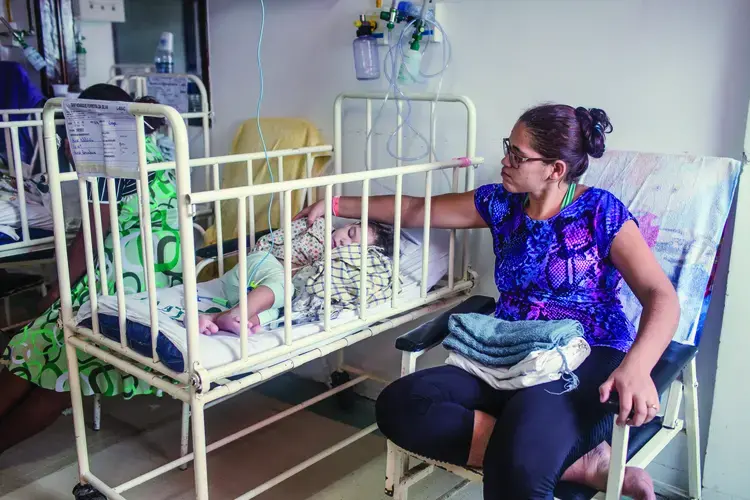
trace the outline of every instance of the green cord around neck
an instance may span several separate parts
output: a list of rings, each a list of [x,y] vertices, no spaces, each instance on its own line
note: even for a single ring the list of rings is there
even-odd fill
[[[569,186],[564,197],[561,203],[560,211],[564,210],[567,207],[574,201],[576,189],[578,184],[574,182],[569,185]],[[524,202],[524,206],[528,205],[529,197],[527,193]]]

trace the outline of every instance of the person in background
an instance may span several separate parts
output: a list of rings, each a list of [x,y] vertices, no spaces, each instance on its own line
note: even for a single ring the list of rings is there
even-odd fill
[[[8,366],[0,374],[0,453],[46,428],[70,405],[67,363],[63,331],[58,325],[60,314],[59,289],[54,285],[42,305],[44,313],[12,338],[1,359]],[[116,203],[125,281],[126,295],[147,290],[141,253],[139,211],[135,179],[116,179],[116,199],[110,201],[104,178],[99,178],[97,184],[107,265],[109,293],[114,294],[113,242],[110,233],[110,209]],[[149,182],[153,236],[158,242],[155,246],[155,278],[157,288],[173,286],[183,283],[174,172],[170,170],[149,172]],[[83,395],[123,396],[128,397],[156,392],[153,387],[99,360],[78,351]],[[69,267],[74,314],[89,298],[82,228],[75,236],[68,249]],[[85,90],[79,98],[98,100],[132,102],[130,95],[118,87],[106,84],[97,84]],[[147,162],[152,163],[164,161],[151,133],[162,125],[162,119],[145,118]],[[89,206],[92,236],[96,234],[93,225],[93,189],[89,188]],[[62,142],[72,165],[68,142],[65,138]],[[150,98],[143,98],[147,102],[156,102]]]
[[[0,61],[0,110],[42,108],[45,102],[45,98],[41,91],[31,80],[28,74],[20,63],[8,61]],[[35,147],[31,139],[28,128],[19,128],[19,141],[21,161],[25,164],[31,164]],[[8,152],[9,144],[6,144],[5,133],[0,133],[0,162],[9,165]],[[24,121],[29,119],[29,115],[11,115],[10,121]]]
[[[577,183],[589,166],[589,157],[601,158],[605,149],[605,135],[613,130],[605,111],[552,104],[526,110],[503,143],[502,184],[487,184],[471,192],[432,197],[431,226],[446,229],[490,228],[495,256],[495,281],[499,294],[494,316],[505,321],[570,319],[580,322],[592,353],[574,372],[580,381],[578,388],[564,393],[564,379],[517,390],[496,390],[469,372],[450,365],[421,370],[399,379],[384,389],[375,404],[379,430],[397,445],[419,455],[461,466],[484,467],[484,500],[552,500],[558,480],[580,483],[603,491],[606,486],[610,450],[605,441],[612,432],[612,419],[603,403],[616,391],[620,402],[618,425],[639,426],[652,420],[659,410],[659,395],[649,374],[675,334],[680,311],[677,293],[644,240],[634,218],[620,200],[607,191]],[[644,469],[627,468],[623,494],[638,500],[656,500],[652,482]],[[637,330],[624,314],[618,293],[623,277],[644,308]],[[425,199],[403,196],[402,227],[419,227],[424,219]],[[394,223],[394,197],[374,196],[369,198],[369,215],[375,222]],[[341,217],[360,218],[360,197],[333,198]],[[326,208],[320,202],[300,212],[311,223],[322,216]]]

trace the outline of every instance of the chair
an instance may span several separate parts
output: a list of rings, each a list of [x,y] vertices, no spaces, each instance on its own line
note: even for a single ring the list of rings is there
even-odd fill
[[[651,374],[657,389],[666,399],[663,412],[647,425],[632,429],[615,425],[612,435],[612,455],[606,495],[576,484],[560,482],[555,491],[556,498],[574,500],[597,498],[619,499],[626,465],[646,468],[675,437],[684,432],[687,436],[689,491],[690,498],[701,499],[701,462],[696,367],[695,359],[709,302],[722,234],[739,178],[741,163],[735,160],[686,156],[667,156],[614,152],[592,165],[585,183],[610,190],[622,200],[639,220],[641,231],[678,291],[682,313],[677,333]],[[409,488],[438,468],[454,473],[464,480],[440,498],[448,499],[471,482],[482,481],[482,470],[442,463],[419,456],[388,441],[386,493],[399,500],[407,500]],[[419,356],[443,341],[448,332],[448,320],[451,314],[470,312],[492,314],[495,300],[484,296],[475,296],[397,339],[396,348],[402,352],[401,376],[414,373]],[[631,291],[624,285],[622,294],[624,310],[637,325],[640,307]],[[619,404],[614,394],[606,404],[615,419]],[[684,402],[684,420],[678,416]],[[419,464],[410,467],[410,459],[418,460]]]

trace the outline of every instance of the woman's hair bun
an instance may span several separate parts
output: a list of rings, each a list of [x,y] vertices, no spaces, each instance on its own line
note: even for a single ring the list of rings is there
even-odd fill
[[[583,144],[587,154],[595,158],[601,158],[605,151],[605,134],[613,132],[613,127],[605,111],[601,109],[595,108],[588,109],[583,107],[577,107],[575,112],[581,127],[583,138]]]

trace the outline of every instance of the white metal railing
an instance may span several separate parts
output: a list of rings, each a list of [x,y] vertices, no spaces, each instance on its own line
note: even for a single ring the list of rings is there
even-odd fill
[[[11,122],[12,118],[17,116],[22,117],[26,117],[23,122],[38,122],[38,125],[15,126],[17,132],[22,128],[27,128],[31,142],[35,144],[35,149],[34,154],[30,163],[33,165],[37,157],[40,158],[42,171],[46,171],[46,158],[41,149],[42,145],[41,137],[42,133],[41,116],[43,108],[29,108],[27,109],[22,109],[0,110],[0,115],[2,115],[2,122],[5,123]],[[9,168],[12,173],[14,170],[14,160],[13,149],[10,138],[12,128],[4,127],[6,149],[5,153],[9,163]],[[21,122],[21,120],[15,120],[16,124]]]
[[[52,249],[54,241],[53,236],[31,239],[25,193],[23,187],[24,180],[27,176],[22,167],[22,160],[20,152],[20,130],[27,130],[35,148],[31,163],[32,168],[39,157],[41,173],[47,172],[46,159],[42,137],[42,108],[23,109],[0,110],[0,128],[5,137],[5,150],[9,171],[15,179],[18,196],[21,237],[19,241],[0,246],[0,259],[26,253]],[[195,83],[201,95],[201,112],[182,113],[182,117],[186,124],[189,119],[201,119],[202,126],[203,145],[206,157],[210,156],[210,133],[209,126],[211,114],[205,84],[195,75],[160,75],[165,77],[186,78]],[[136,95],[141,96],[146,94],[148,73],[117,75],[109,83],[121,85],[128,92],[131,81],[136,87]],[[205,171],[207,180],[213,175],[214,186],[218,186],[218,177],[219,169],[218,164]],[[12,121],[16,116],[27,116],[24,120]],[[64,120],[58,119],[55,124],[60,125],[64,124]],[[220,222],[220,212],[216,209],[216,216]],[[206,186],[212,185],[206,180]]]
[[[331,322],[331,241],[332,216],[330,202],[325,210],[326,244],[324,259],[324,325],[320,332],[294,340],[292,334],[291,194],[296,190],[324,189],[329,202],[335,189],[345,184],[362,183],[362,225],[366,230],[368,222],[369,182],[395,176],[398,186],[405,175],[425,174],[427,207],[432,196],[429,178],[435,170],[452,169],[456,178],[464,168],[468,185],[474,169],[465,167],[482,163],[482,158],[411,165],[372,171],[344,173],[323,177],[283,181],[277,183],[191,192],[191,168],[223,163],[250,162],[262,153],[190,160],[186,125],[181,115],[168,106],[130,102],[127,110],[136,117],[139,154],[138,192],[145,261],[144,267],[149,303],[151,334],[151,351],[148,356],[129,348],[125,326],[127,311],[117,219],[119,209],[110,207],[114,276],[118,307],[119,339],[113,340],[102,335],[98,319],[99,306],[97,294],[91,294],[92,329],[84,328],[74,324],[67,250],[65,239],[61,183],[77,181],[81,194],[85,193],[88,180],[74,172],[60,174],[56,155],[49,154],[47,159],[52,201],[63,323],[69,367],[80,477],[96,486],[112,498],[122,498],[121,492],[155,476],[150,473],[117,488],[111,488],[91,474],[86,456],[86,440],[83,423],[77,349],[103,360],[191,405],[197,499],[208,499],[204,413],[207,404],[250,387],[273,376],[448,305],[456,304],[474,285],[473,279],[463,279],[428,291],[425,276],[429,265],[428,252],[422,254],[423,277],[418,298],[390,302],[386,308],[368,309],[365,279],[360,282],[358,317],[344,321]],[[241,321],[240,358],[211,370],[202,367],[199,346],[196,264],[189,256],[195,254],[192,218],[194,205],[236,200],[240,208],[238,222],[240,279],[247,279],[247,211],[253,197],[273,193],[284,197],[282,223],[285,240],[284,246],[285,306],[283,345],[252,355],[247,346],[247,321]],[[187,344],[185,373],[175,373],[160,360],[156,349],[159,330],[155,277],[153,271],[152,225],[147,186],[149,172],[161,168],[175,168],[176,172],[180,240],[183,259],[183,282]],[[145,150],[144,116],[164,117],[172,128],[175,140],[175,162],[146,165]],[[96,260],[99,264],[101,289],[105,295],[108,287],[101,220],[96,216],[93,236],[85,208],[86,196],[81,196],[87,280],[91,291],[97,289]],[[61,108],[62,99],[52,99],[44,109],[44,141],[49,151],[55,140],[55,112]],[[331,152],[330,145],[285,153],[310,155]],[[393,263],[392,288],[399,291],[400,262],[396,256]],[[247,288],[242,289],[239,305],[242,317],[247,318]],[[159,468],[162,473],[184,464],[189,458],[183,458]],[[399,189],[396,205],[396,218],[400,217],[401,193]],[[228,376],[253,373],[232,382],[225,381]],[[425,210],[423,226],[430,227],[430,210]],[[110,177],[106,183],[113,200],[114,181]],[[365,237],[360,246],[363,255],[367,255],[368,243]],[[93,195],[94,214],[99,214],[98,197]],[[243,498],[251,498],[265,489],[259,487]],[[362,259],[363,275],[367,275],[367,261]],[[285,152],[269,153],[281,159]],[[450,261],[451,276],[455,262]]]
[[[461,105],[466,111],[466,142],[465,157],[472,158],[476,156],[476,131],[477,127],[476,108],[472,100],[465,96],[459,95],[443,94],[438,96],[430,93],[419,93],[393,99],[397,108],[396,119],[396,152],[395,167],[403,166],[403,107],[406,99],[412,102],[430,103],[428,154],[429,162],[434,162],[437,131],[437,103],[453,103]],[[385,97],[381,93],[351,92],[340,94],[334,102],[334,143],[337,147],[334,153],[334,172],[340,174],[343,170],[343,136],[344,106],[347,101],[365,101],[365,137],[369,138],[373,131],[373,103],[381,103]],[[463,261],[462,278],[467,280],[469,267],[468,243],[470,239],[470,230],[463,230]],[[455,259],[455,246],[457,231],[452,229],[450,237],[449,258],[451,262]],[[366,139],[365,148],[365,163],[372,166],[372,141]],[[469,169],[466,178],[465,191],[474,190],[474,169]],[[459,192],[459,176],[454,172],[452,183],[452,192]],[[402,178],[397,177],[398,204],[400,201],[400,194],[403,187]],[[426,180],[426,189],[431,189],[432,174],[428,172]],[[454,269],[450,268],[449,282],[454,282]],[[424,238],[429,241],[429,231],[425,227]],[[337,187],[336,195],[342,195],[340,187]],[[395,230],[400,230],[400,221],[397,221]]]
[[[155,73],[156,69],[154,63],[123,63],[119,64],[115,64],[110,67],[110,78],[115,78],[116,76],[125,75],[132,73],[144,74]]]
[[[330,156],[333,151],[333,147],[329,145],[322,145],[293,149],[270,151],[266,153],[262,152],[228,155],[209,158],[191,159],[188,164],[192,169],[200,167],[220,168],[222,165],[234,163],[245,163],[247,174],[247,186],[253,186],[253,161],[276,160],[278,176],[283,179],[284,171],[284,158],[299,156],[305,156],[306,174],[307,178],[312,178],[315,159],[322,156]],[[213,204],[216,235],[217,256],[216,260],[220,276],[224,274],[224,257],[229,256],[224,251],[224,240],[221,210],[221,199],[206,203]],[[236,200],[244,205],[238,212],[246,216],[245,225],[249,225],[249,235],[251,247],[255,245],[255,199],[251,197],[244,201]],[[148,165],[148,171],[153,171],[176,168],[176,162],[165,162]],[[314,188],[307,188],[302,201],[309,203],[315,200],[315,192]],[[285,201],[282,197],[279,204],[279,220],[282,220]],[[197,273],[214,260],[205,260],[198,266]],[[220,182],[217,177],[215,185],[221,190]]]
[[[30,228],[24,182],[30,172],[25,172],[21,154],[21,148],[20,137],[21,131],[27,131],[30,139],[35,148],[32,158],[30,168],[34,166],[38,157],[40,161],[41,173],[46,172],[46,157],[44,150],[43,141],[39,140],[42,134],[42,108],[6,110],[0,111],[1,118],[0,127],[5,138],[5,153],[9,173],[14,179],[17,196],[21,233],[20,241],[0,246],[0,258],[8,257],[34,251],[49,249],[53,243],[53,236],[31,239]],[[17,116],[26,117],[25,119],[13,121],[12,118]],[[56,124],[61,124],[64,120],[57,120]]]
[[[167,74],[148,72],[129,72],[124,74],[113,76],[108,83],[121,86],[128,93],[134,93],[136,97],[142,97],[148,95],[148,78],[154,76],[177,79],[186,79],[195,84],[199,91],[200,99],[200,110],[196,112],[181,113],[186,124],[191,119],[200,119],[203,144],[203,156],[207,158],[211,156],[210,122],[212,115],[206,87],[200,78],[191,74]],[[219,185],[219,167],[216,165],[205,172],[205,186],[208,190],[212,186],[217,190]],[[168,132],[173,139],[171,126]]]

